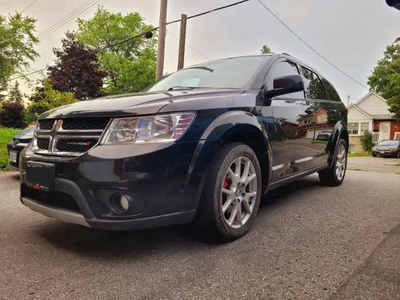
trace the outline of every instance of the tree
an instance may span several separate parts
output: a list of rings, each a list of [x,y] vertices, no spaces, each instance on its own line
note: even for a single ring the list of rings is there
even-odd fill
[[[57,57],[55,65],[48,68],[48,77],[54,89],[58,91],[65,92],[74,93],[75,98],[79,100],[86,100],[104,95],[102,89],[104,80],[107,75],[107,73],[99,68],[99,64],[96,54],[96,50],[89,47],[81,42],[77,41],[72,33],[68,32],[62,42],[62,49],[52,49],[56,57]]]
[[[272,53],[272,51],[270,47],[266,45],[264,45],[261,50],[261,54],[265,54]]]
[[[155,78],[156,62],[156,38],[150,39],[138,38],[128,39],[131,37],[150,30],[153,27],[145,24],[143,19],[139,13],[130,13],[123,16],[121,13],[112,13],[101,7],[99,7],[94,17],[88,20],[78,19],[78,29],[75,35],[77,40],[93,47],[97,50],[97,55],[102,69],[108,73],[105,90],[108,93],[115,94],[133,92],[138,92],[153,82]],[[118,43],[122,41],[126,42]]]
[[[398,38],[391,45],[387,46],[382,59],[378,60],[377,64],[372,73],[368,78],[368,83],[370,86],[372,91],[379,93],[386,99],[391,112],[395,114],[396,119],[400,120],[400,38]]]
[[[49,79],[45,79],[43,82],[43,86],[39,87],[36,87],[35,92],[31,95],[30,99],[31,103],[28,108],[29,114],[33,114],[37,116],[43,113],[48,110],[59,107],[64,105],[71,104],[77,102],[77,99],[75,98],[73,93],[67,92],[61,92],[53,89]]]
[[[39,41],[34,34],[35,32],[35,26],[36,20],[29,17],[23,17],[19,12],[7,17],[0,15],[0,78],[2,87],[6,88],[9,80],[13,75],[23,71],[23,69],[29,66],[29,61],[33,61],[38,54],[33,48]]]
[[[3,103],[0,112],[0,123],[2,126],[16,128],[25,128],[26,124],[24,121],[24,107],[22,103],[12,102],[8,101],[10,102]]]
[[[19,83],[17,80],[14,85],[10,90],[7,96],[7,97],[9,100],[9,101],[18,103],[22,104],[23,102],[23,96],[20,90],[19,89]]]

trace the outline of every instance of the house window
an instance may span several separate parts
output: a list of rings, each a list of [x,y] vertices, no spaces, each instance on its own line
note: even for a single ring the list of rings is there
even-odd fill
[[[349,134],[356,135],[358,135],[359,131],[359,123],[349,123],[348,126],[348,130]]]
[[[355,153],[355,145],[351,144],[350,143],[348,152],[351,153]]]
[[[361,125],[361,134],[364,134],[365,131],[369,131],[369,123],[367,122],[362,122]]]

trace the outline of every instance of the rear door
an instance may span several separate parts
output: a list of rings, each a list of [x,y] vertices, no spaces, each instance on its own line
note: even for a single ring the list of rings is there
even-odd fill
[[[310,68],[301,65],[300,69],[304,79],[305,89],[305,94],[307,99],[311,104],[310,110],[312,111],[313,119],[312,117],[313,122],[306,127],[304,127],[306,136],[309,140],[313,151],[312,167],[316,167],[326,163],[328,158],[327,145],[331,139],[333,130],[336,124],[341,118],[345,118],[345,108],[332,84],[325,79]]]
[[[311,162],[313,155],[312,140],[307,137],[304,130],[300,128],[312,122],[312,110],[310,101],[306,100],[304,92],[296,92],[276,97],[271,100],[271,104],[274,118],[273,139],[273,176],[272,181],[276,181],[308,169],[312,166]],[[273,88],[273,80],[278,77],[288,75],[299,75],[300,71],[296,63],[288,59],[278,59],[267,74],[266,81],[267,88]]]

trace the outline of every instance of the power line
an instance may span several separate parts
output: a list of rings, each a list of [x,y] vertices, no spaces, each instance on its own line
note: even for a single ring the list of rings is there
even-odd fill
[[[32,2],[19,13],[21,14],[31,7],[36,1],[37,3],[37,0],[35,0]]]
[[[88,0],[80,6],[64,17],[57,22],[52,25],[44,31],[38,35],[38,39],[42,40],[56,31],[71,21],[76,17],[80,15],[93,6],[99,2],[101,0]]]
[[[185,43],[185,46],[189,48],[204,58],[208,60],[211,60],[205,56],[200,52],[193,47],[191,46],[187,43]],[[170,35],[172,36],[178,40],[179,40],[179,38],[171,32],[169,31],[167,31],[168,34],[172,34]]]
[[[302,42],[315,53],[324,60],[337,70],[349,78],[356,83],[368,90],[370,89],[364,85],[343,71],[323,56],[296,33],[284,22],[266,6],[261,0],[256,0],[271,14],[285,27]]]
[[[141,37],[143,37],[147,32],[151,32],[155,31],[159,29],[159,27],[155,27],[150,30],[125,39],[110,45],[108,45],[100,49],[100,51],[104,50],[104,49],[113,47],[129,41],[136,38]],[[205,15],[206,14],[224,9],[241,4],[245,2],[248,2],[250,0],[243,0],[232,4],[220,7],[204,12],[194,15],[188,17],[187,19],[190,19]],[[18,77],[9,80],[11,81],[26,77],[37,73],[43,71],[47,69],[47,67],[40,69],[30,73],[24,74]],[[76,57],[73,58],[65,62],[70,62],[88,55],[89,54],[83,54],[83,55]],[[180,18],[176,20],[169,22],[167,22],[167,26],[168,25],[175,23],[180,22]]]

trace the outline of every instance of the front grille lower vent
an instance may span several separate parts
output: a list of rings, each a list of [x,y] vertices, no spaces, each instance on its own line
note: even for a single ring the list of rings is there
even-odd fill
[[[66,193],[57,191],[50,192],[46,192],[38,190],[33,189],[28,187],[24,184],[21,192],[23,197],[28,197],[41,203],[46,205],[53,206],[70,210],[76,212],[80,212],[79,206],[75,200],[72,196]]]

